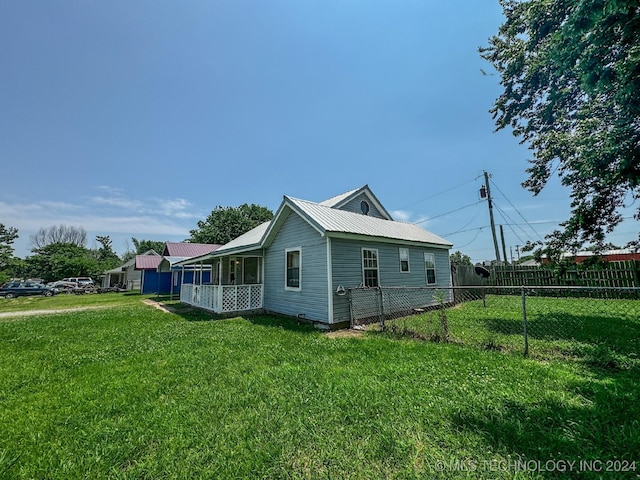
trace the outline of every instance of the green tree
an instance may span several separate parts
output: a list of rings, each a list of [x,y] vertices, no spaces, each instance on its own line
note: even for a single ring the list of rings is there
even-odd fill
[[[114,268],[121,263],[120,258],[113,249],[112,245],[112,241],[108,235],[104,236],[96,235],[96,240],[100,245],[100,247],[92,250],[95,259],[101,264],[104,271]]]
[[[204,221],[198,221],[198,228],[190,231],[191,236],[189,241],[197,243],[225,244],[259,225],[264,222],[269,221],[273,219],[273,213],[269,208],[253,204],[244,204],[237,207],[227,207],[217,206]]]
[[[15,264],[14,250],[12,244],[18,237],[18,230],[13,227],[7,227],[3,224],[0,223],[0,283],[4,283],[9,277],[13,276]]]
[[[450,255],[450,261],[451,265],[460,266],[473,266],[470,256],[466,255],[459,251],[456,251]]]
[[[481,56],[492,64],[500,76],[504,91],[497,99],[492,110],[498,130],[509,127],[532,152],[527,180],[522,185],[537,195],[556,171],[563,185],[570,187],[571,211],[570,218],[546,239],[546,253],[553,257],[555,252],[579,249],[585,242],[603,246],[606,234],[622,221],[621,207],[627,202],[640,199],[640,51],[640,8],[637,0],[500,0],[505,19],[497,34],[489,39],[489,46],[480,50]],[[640,220],[640,205],[634,216]],[[640,244],[640,237],[632,243]]]
[[[123,254],[122,259],[123,262],[126,262],[132,259],[137,255],[143,254],[149,250],[153,250],[157,253],[161,255],[163,253],[165,242],[161,241],[149,240],[143,239],[139,239],[132,237],[131,239],[134,245],[134,250],[129,249]]]
[[[86,247],[70,243],[52,243],[40,248],[34,250],[34,255],[30,256],[25,259],[26,269],[28,276],[41,278],[47,282],[61,279],[65,277],[78,276],[85,276],[98,277],[103,271],[101,263],[96,259],[92,257],[90,252]]]

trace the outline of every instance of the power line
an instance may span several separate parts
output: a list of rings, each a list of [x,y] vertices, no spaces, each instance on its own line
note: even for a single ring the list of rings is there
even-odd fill
[[[509,217],[507,213],[502,210],[498,205],[495,205],[499,213],[505,221],[513,222],[513,220]],[[526,242],[520,238],[520,237],[511,226],[511,224],[504,224],[510,227],[509,228],[522,244]],[[527,233],[520,227],[518,227],[525,237],[527,237]]]
[[[477,230],[481,230],[485,228],[489,227],[489,225],[485,225],[483,226],[474,228],[463,230],[458,230],[454,232],[449,233],[442,235],[445,237],[456,235],[456,234],[468,232]]]
[[[483,227],[479,229],[479,230],[472,240],[466,244],[461,246],[456,246],[458,249],[466,247],[474,242],[485,227]]]
[[[491,180],[491,182],[496,188],[503,196],[511,206],[525,222],[536,236],[541,240],[543,240],[541,236],[539,234],[524,217],[520,212],[499,187],[495,182],[496,181]]]
[[[464,206],[448,212],[421,220],[414,223],[417,224],[424,223],[424,222],[438,218],[451,214],[464,209],[478,204],[482,202],[484,200],[480,200],[478,201]]]
[[[474,182],[483,175],[480,175],[472,179],[464,182],[460,184],[437,193],[421,199],[399,208],[399,210],[415,205],[422,202],[439,196],[443,194],[451,191],[473,182]]]

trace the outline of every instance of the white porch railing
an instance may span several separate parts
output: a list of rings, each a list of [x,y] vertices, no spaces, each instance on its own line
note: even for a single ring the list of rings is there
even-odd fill
[[[185,284],[181,285],[180,300],[181,302],[218,313],[222,313],[257,309],[262,308],[262,284],[238,285],[202,285]]]

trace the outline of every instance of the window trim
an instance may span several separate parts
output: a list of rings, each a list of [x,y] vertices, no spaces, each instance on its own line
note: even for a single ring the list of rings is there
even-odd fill
[[[288,291],[301,291],[302,283],[302,246],[298,247],[290,248],[285,249],[284,270],[284,289]],[[298,252],[298,287],[288,286],[288,257],[290,252]]]
[[[379,287],[381,283],[380,280],[380,275],[379,254],[378,249],[371,248],[361,247],[361,257],[362,279],[362,285],[367,287],[366,283],[365,270],[374,270],[370,267],[365,267],[365,261],[364,252],[367,251],[375,252],[375,256],[376,266],[375,268],[376,272],[377,285],[374,287]]]
[[[403,247],[398,247],[399,263],[400,273],[410,273],[410,259],[409,248]],[[406,252],[406,261],[407,269],[403,270],[402,266],[403,260],[403,252]]]
[[[426,285],[437,285],[437,276],[435,258],[435,254],[431,252],[424,252],[424,257],[425,279]],[[428,270],[433,270],[434,282],[429,282]],[[427,263],[429,257],[430,261],[434,267],[427,268]]]

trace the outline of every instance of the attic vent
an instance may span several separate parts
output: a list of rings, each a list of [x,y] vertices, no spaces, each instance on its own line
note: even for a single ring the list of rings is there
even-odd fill
[[[370,209],[369,205],[365,200],[361,201],[360,206],[361,210],[364,215],[368,215]]]

